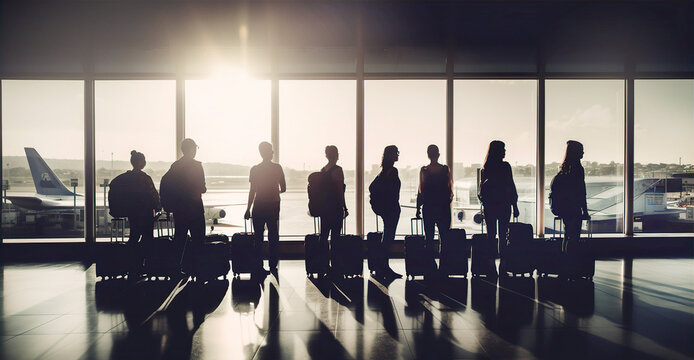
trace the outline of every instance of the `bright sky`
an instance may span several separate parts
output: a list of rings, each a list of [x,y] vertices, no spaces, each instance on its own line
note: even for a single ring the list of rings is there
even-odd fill
[[[265,80],[226,79],[186,81],[186,135],[199,142],[199,160],[251,165],[258,162],[257,143],[270,140],[270,82]],[[505,81],[497,80],[456,80],[455,85],[455,161],[466,164],[482,162],[490,139],[499,139],[507,143],[507,160],[514,164],[534,163],[536,82],[532,80]],[[339,146],[344,169],[354,169],[356,90],[354,81],[344,80],[280,81],[280,156],[284,166],[296,168],[318,168],[324,164],[323,147],[329,143]],[[445,82],[441,80],[366,80],[365,85],[365,168],[379,163],[384,145],[395,144],[400,148],[401,156],[398,166],[419,166],[426,163],[426,145],[434,143],[445,151]],[[149,161],[173,161],[175,149],[175,83],[171,81],[99,81],[96,85],[96,139],[97,159],[127,160],[132,149],[145,152]],[[24,146],[33,146],[46,158],[82,159],[83,155],[83,82],[75,81],[2,80],[3,155],[22,156]],[[568,138],[584,142],[587,161],[623,162],[624,84],[619,80],[548,80],[546,87],[546,136],[547,162],[560,161]],[[653,162],[694,163],[694,148],[690,145],[694,130],[694,80],[641,80],[636,82],[635,100],[636,108],[636,162]]]

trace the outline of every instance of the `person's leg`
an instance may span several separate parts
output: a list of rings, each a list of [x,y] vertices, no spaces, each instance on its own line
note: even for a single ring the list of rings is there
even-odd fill
[[[582,222],[580,215],[578,216],[569,216],[564,219],[565,231],[565,238],[561,249],[566,250],[567,246],[571,245],[575,245],[578,241],[580,237]]]
[[[425,244],[426,248],[430,250],[433,249],[433,246],[435,234],[436,216],[435,209],[425,206],[423,206],[422,211],[422,218],[424,230],[425,240]],[[431,254],[433,257],[433,252]]]
[[[174,214],[174,223],[175,221],[174,230],[175,228],[174,237],[174,244],[177,256],[177,261],[179,261],[179,269],[182,270],[183,262],[184,251],[187,239],[190,226],[190,220],[187,214],[183,211],[179,211]]]
[[[389,265],[389,250],[390,246],[394,241],[395,236],[398,222],[400,215],[400,210],[391,214],[386,215],[383,217],[384,227],[384,231],[382,245],[382,254],[384,270],[387,274],[392,276],[401,277],[401,275],[392,270]]]
[[[279,258],[278,250],[279,242],[279,217],[271,217],[267,219],[268,239],[268,249],[269,265],[271,271],[276,270],[278,264]]]
[[[255,252],[254,256],[256,256],[262,260],[262,248],[264,237],[265,225],[267,221],[265,215],[257,211],[254,211],[252,219],[253,225],[253,229],[255,236]],[[263,268],[262,261],[259,270],[264,270]]]
[[[436,221],[436,225],[439,231],[440,243],[446,240],[451,226],[451,212],[449,207],[441,207],[437,215]]]
[[[496,210],[494,206],[490,205],[484,207],[484,219],[487,229],[487,236],[490,242],[495,242],[497,233],[497,219]]]
[[[128,259],[130,272],[138,272],[139,268],[138,261],[139,257],[139,253],[140,243],[139,245],[140,238],[143,233],[141,217],[137,216],[129,216],[128,220],[130,228],[130,235],[126,247],[127,245]]]

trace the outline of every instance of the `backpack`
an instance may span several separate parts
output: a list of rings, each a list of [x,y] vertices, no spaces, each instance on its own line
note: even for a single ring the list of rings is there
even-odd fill
[[[127,217],[131,212],[133,206],[132,201],[132,197],[129,193],[130,184],[129,173],[127,172],[117,176],[110,182],[108,194],[109,214],[114,217]]]
[[[570,206],[571,200],[571,191],[568,183],[570,179],[567,173],[562,172],[558,172],[551,181],[549,198],[550,208],[553,214],[560,217],[565,213],[567,206]]]
[[[375,214],[382,216],[385,212],[385,190],[384,188],[386,184],[383,178],[382,173],[379,173],[370,184],[369,187],[370,205]]]
[[[182,189],[180,182],[180,177],[177,170],[172,166],[162,177],[160,183],[160,201],[163,208],[166,212],[174,212],[180,209]]]
[[[310,216],[317,217],[322,216],[327,206],[327,200],[329,196],[326,189],[328,188],[332,171],[338,167],[334,166],[329,170],[325,172],[314,172],[309,175],[308,180],[308,185],[307,189],[309,202],[308,204]]]

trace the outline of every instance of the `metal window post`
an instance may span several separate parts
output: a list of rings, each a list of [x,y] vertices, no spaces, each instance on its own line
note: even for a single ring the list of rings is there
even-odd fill
[[[541,238],[544,237],[545,226],[544,221],[544,200],[545,196],[544,192],[545,186],[545,76],[544,65],[541,64],[538,76],[537,97],[537,124],[536,133],[537,137],[536,142],[537,149],[536,168],[536,212],[537,236]]]
[[[3,159],[2,149],[3,145],[3,138],[2,133],[3,135],[2,116],[2,82],[0,79],[0,161],[2,161]],[[0,184],[3,184],[3,188],[5,185],[3,175],[4,167],[2,164],[4,164],[4,160],[0,165]],[[3,240],[4,238],[1,225],[0,227],[0,249],[2,248]],[[5,197],[3,200],[6,204],[6,190],[2,192]],[[5,206],[4,203],[0,209],[4,209]],[[2,254],[0,251],[0,260],[2,260]]]
[[[453,46],[449,44],[446,59],[446,162],[451,172],[452,177],[454,174],[454,55]]]
[[[273,74],[271,82],[271,141],[274,151],[274,155],[273,157],[274,161],[279,162],[280,160],[280,147],[279,124],[279,81],[277,76]]]
[[[181,144],[185,136],[185,80],[181,78],[176,78],[176,127],[175,125],[176,132],[176,145],[175,143],[176,150],[175,159],[182,157]]]
[[[364,145],[365,147],[364,137],[364,52],[361,16],[360,16],[357,23],[357,48],[356,71],[356,170],[356,190],[355,194],[356,198],[356,231],[359,236],[364,236]]]
[[[89,77],[84,82],[84,151],[85,187],[84,230],[85,242],[94,244],[96,240],[95,226],[96,210],[95,197],[96,193],[95,170],[95,108],[94,104],[95,94],[95,82],[93,78]]]
[[[627,71],[625,83],[625,123],[624,140],[625,144],[624,163],[624,209],[623,234],[626,236],[633,236],[633,210],[634,188],[634,95],[634,80],[633,71]]]

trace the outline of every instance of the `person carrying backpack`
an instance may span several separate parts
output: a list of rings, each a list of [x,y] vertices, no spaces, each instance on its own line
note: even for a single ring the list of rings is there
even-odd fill
[[[192,139],[187,138],[182,141],[181,148],[183,156],[172,164],[170,168],[162,178],[160,188],[162,203],[166,211],[173,212],[175,226],[174,239],[178,253],[184,256],[185,243],[189,232],[194,245],[204,241],[206,227],[205,229],[204,207],[201,195],[207,191],[202,163],[194,159],[198,147]]]
[[[398,170],[394,167],[394,163],[398,161],[399,155],[398,148],[394,145],[389,145],[384,150],[381,166],[381,171],[369,186],[370,198],[370,203],[374,212],[383,219],[384,227],[381,250],[382,248],[383,269],[376,271],[378,277],[402,278],[402,275],[394,271],[388,264],[389,258],[388,253],[388,249],[391,243],[394,242],[395,235],[400,216],[401,209],[399,203],[399,196],[401,184],[398,174]]]
[[[416,217],[421,218],[423,213],[423,220],[427,251],[434,264],[435,251],[434,240],[435,226],[438,226],[438,230],[441,238],[445,237],[451,225],[451,203],[453,198],[451,173],[447,165],[443,165],[438,162],[440,155],[438,146],[432,144],[428,146],[427,151],[428,158],[430,159],[430,164],[421,168],[419,178],[420,179],[417,197],[417,210]]]
[[[499,235],[499,241],[505,241],[512,210],[514,218],[519,216],[519,210],[517,204],[518,196],[516,187],[513,179],[512,170],[510,164],[503,160],[506,154],[505,145],[502,141],[495,140],[490,143],[483,167],[481,171],[480,187],[478,196],[484,207],[484,219],[487,225],[488,237],[490,241],[498,245],[496,236]]]
[[[558,174],[553,178],[549,197],[552,212],[563,220],[565,228],[565,241],[562,245],[562,249],[566,249],[568,242],[579,241],[582,224],[582,220],[589,220],[590,216],[588,212],[586,196],[585,173],[580,161],[583,157],[584,153],[583,145],[579,141],[569,140],[567,146],[563,162],[560,166]]]
[[[320,219],[321,225],[319,241],[323,246],[327,243],[329,235],[332,243],[339,237],[342,229],[343,219],[348,216],[348,212],[345,201],[345,186],[343,169],[336,163],[339,158],[338,148],[334,145],[330,145],[325,147],[325,153],[328,163],[321,170],[321,184],[320,191],[322,195],[320,198]],[[331,258],[335,258],[336,254],[331,250]]]
[[[161,209],[159,195],[150,176],[142,171],[146,164],[145,154],[132,150],[130,161],[133,169],[119,175],[112,180],[109,186],[109,203],[110,211],[113,216],[127,216],[130,228],[130,235],[127,243],[132,261],[132,275],[136,275],[142,262],[141,244],[153,238],[154,225],[153,212]],[[131,276],[133,280],[137,277]]]

